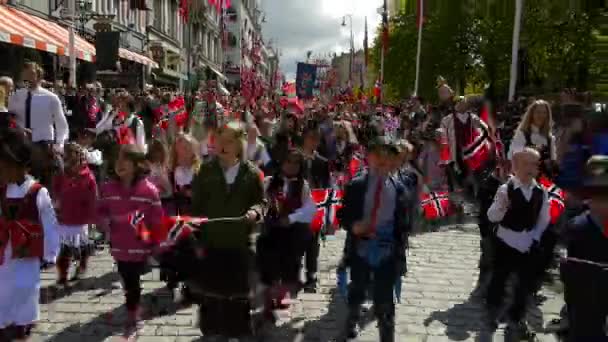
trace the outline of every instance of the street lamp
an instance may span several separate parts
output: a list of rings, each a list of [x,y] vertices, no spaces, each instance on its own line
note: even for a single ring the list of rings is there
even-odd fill
[[[351,14],[346,14],[342,19],[342,26],[346,28],[346,18],[349,18],[350,22],[350,51],[349,70],[349,83],[352,87],[353,64],[354,60],[354,45],[353,24],[353,15]]]

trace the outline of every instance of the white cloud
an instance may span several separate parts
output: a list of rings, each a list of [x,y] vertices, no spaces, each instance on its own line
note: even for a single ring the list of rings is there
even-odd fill
[[[325,55],[329,53],[340,53],[349,51],[350,23],[348,18],[346,22],[348,27],[342,27],[342,16],[352,13],[353,23],[353,32],[356,50],[362,48],[363,44],[365,18],[367,16],[370,45],[381,19],[376,9],[382,6],[382,0],[263,0],[262,7],[266,14],[267,21],[264,25],[264,36],[266,40],[272,39],[275,44],[281,51],[281,67],[288,79],[295,78],[296,62],[305,60],[307,51],[313,51],[313,55]]]

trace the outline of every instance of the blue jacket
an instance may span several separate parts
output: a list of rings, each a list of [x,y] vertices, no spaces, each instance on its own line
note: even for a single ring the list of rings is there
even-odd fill
[[[364,200],[368,185],[368,174],[366,173],[355,178],[344,187],[343,206],[338,213],[342,227],[346,230],[350,238],[346,241],[356,240],[356,237],[352,236],[352,228],[355,223],[362,220],[364,216]],[[405,258],[405,251],[411,226],[406,214],[407,202],[405,194],[406,192],[404,186],[397,180],[393,177],[390,177],[396,189],[396,201],[394,221],[395,225],[394,230],[395,237],[394,237],[396,256]],[[346,254],[354,253],[353,249],[346,245]]]

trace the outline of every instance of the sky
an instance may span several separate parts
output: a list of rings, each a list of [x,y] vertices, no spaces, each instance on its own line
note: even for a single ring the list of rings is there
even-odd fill
[[[346,19],[346,27],[341,26],[343,16],[352,14],[355,49],[361,49],[363,45],[365,21],[366,16],[368,21],[368,31],[370,47],[373,41],[374,33],[381,21],[381,16],[377,11],[383,4],[383,0],[261,0],[261,6],[266,15],[266,22],[263,27],[263,35],[266,42],[272,39],[272,46],[280,49],[281,69],[289,81],[295,79],[297,61],[305,61],[308,50],[313,51],[313,56],[335,53],[339,54],[349,51],[350,29],[350,20]]]

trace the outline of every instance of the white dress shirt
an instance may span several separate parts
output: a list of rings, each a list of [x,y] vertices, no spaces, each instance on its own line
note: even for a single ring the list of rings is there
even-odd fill
[[[547,192],[543,189],[543,203],[534,228],[530,231],[517,232],[505,227],[499,225],[496,235],[508,245],[522,253],[527,253],[530,249],[534,241],[540,241],[542,235],[550,222],[550,207]],[[500,186],[497,191],[495,198],[487,213],[488,219],[492,222],[498,223],[502,221],[509,208],[504,205],[502,198],[508,198],[508,185],[511,181],[515,190],[521,191],[526,200],[530,201],[532,197],[533,191],[537,184],[534,180],[527,186],[523,184],[516,177],[512,177],[510,181]]]
[[[239,162],[233,166],[225,170],[224,169],[224,174],[225,180],[227,185],[232,185],[235,181],[239,171],[241,163]]]
[[[174,184],[179,187],[181,187],[191,185],[192,182],[194,177],[194,171],[192,167],[177,166],[174,171]]]
[[[26,128],[26,101],[28,96],[28,92],[32,92],[31,107],[31,122],[32,142],[53,141],[61,147],[67,140],[69,136],[69,127],[64,113],[62,104],[58,96],[50,91],[41,87],[31,90],[26,88],[20,89],[9,98],[9,112],[15,113],[17,124],[21,127]]]
[[[531,131],[530,138],[531,142],[534,146],[538,146],[543,147],[549,145],[549,138],[551,142],[551,151],[549,151],[551,160],[557,160],[557,154],[556,143],[554,135],[550,133],[548,138],[544,135],[540,133],[537,127],[531,124]],[[516,130],[511,143],[508,153],[508,159],[511,160],[514,153],[521,152],[526,146],[526,138],[524,132],[520,130]]]
[[[295,210],[292,214],[288,215],[289,222],[290,224],[297,223],[304,223],[309,224],[312,222],[317,211],[317,207],[312,197],[310,188],[307,182],[304,180],[301,197],[301,207]],[[288,194],[289,188],[290,180],[284,177],[284,185],[282,190],[284,194]],[[266,193],[272,177],[266,177],[264,181],[264,189]]]

